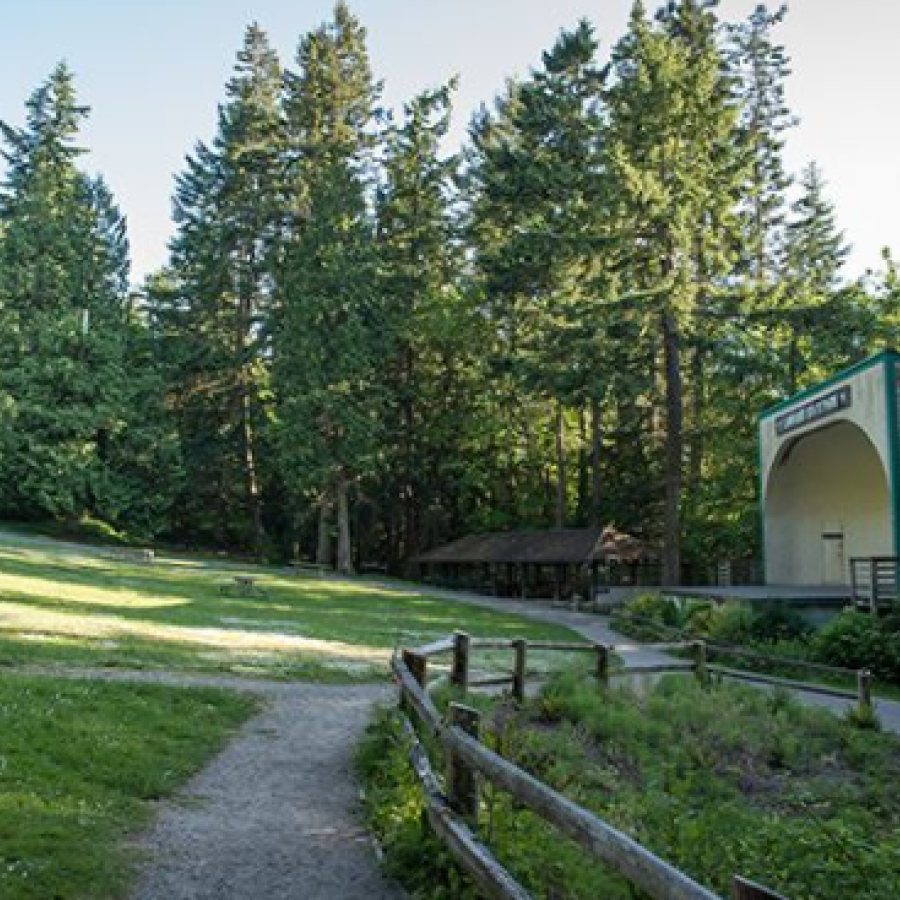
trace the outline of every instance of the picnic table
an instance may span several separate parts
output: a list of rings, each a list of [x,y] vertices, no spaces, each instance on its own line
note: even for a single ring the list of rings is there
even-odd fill
[[[224,584],[220,587],[220,592],[224,593],[231,591],[239,596],[261,596],[265,595],[265,590],[258,584],[259,578],[253,575],[238,574],[233,576],[232,582]]]

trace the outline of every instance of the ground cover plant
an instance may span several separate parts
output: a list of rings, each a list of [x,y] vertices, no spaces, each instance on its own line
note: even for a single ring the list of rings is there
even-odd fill
[[[602,688],[585,671],[571,670],[556,676],[540,694],[519,710],[505,702],[474,699],[486,711],[487,741],[507,757],[626,832],[721,895],[730,896],[731,877],[738,873],[768,885],[795,900],[892,900],[900,895],[900,803],[894,787],[900,774],[900,743],[894,736],[861,729],[822,710],[802,707],[785,692],[770,693],[728,684],[703,687],[688,677],[666,676],[654,686]],[[617,876],[592,861],[533,816],[513,808],[504,795],[485,790],[480,833],[501,860],[537,898],[633,898],[636,894]],[[382,837],[391,869],[406,878],[417,897],[449,897],[461,877],[445,854],[429,852],[425,875],[415,848],[432,840],[422,834],[416,790],[409,775],[400,733],[389,715],[374,725],[361,756],[363,772],[370,786],[369,811]]]
[[[257,706],[253,698],[218,690],[56,679],[5,673],[0,681],[0,896],[7,900],[104,900],[121,897],[131,871],[132,858],[122,839],[149,821],[153,802],[172,794],[218,749]]]
[[[367,581],[296,576],[281,569],[179,558],[147,565],[101,552],[32,539],[17,542],[4,536],[0,554],[0,664],[21,665],[27,663],[214,670],[264,676],[343,681],[386,677],[388,657],[396,646],[421,644],[463,627],[475,634],[571,639],[568,629],[509,614],[417,594],[404,587]],[[249,573],[258,580],[250,593],[234,585],[235,572]]]

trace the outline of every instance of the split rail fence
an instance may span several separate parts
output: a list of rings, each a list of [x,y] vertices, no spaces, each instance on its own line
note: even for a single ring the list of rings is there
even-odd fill
[[[775,686],[857,702],[861,712],[872,712],[872,691],[873,675],[868,667],[856,669],[819,663],[808,660],[768,654],[730,645],[694,641],[684,632],[676,628],[663,625],[652,619],[631,613],[619,613],[620,618],[627,622],[652,629],[652,633],[665,636],[669,639],[693,644],[702,643],[705,648],[706,671],[730,679]],[[837,685],[789,678],[748,668],[735,668],[710,661],[719,658],[741,660],[768,667],[808,672],[812,675],[856,684],[855,691]],[[644,648],[663,645],[641,644]]]
[[[429,756],[409,718],[402,719],[409,742],[409,758],[424,791],[428,819],[434,831],[489,899],[498,900],[527,900],[531,897],[477,836],[480,805],[479,778],[487,781],[508,794],[655,900],[718,900],[722,899],[592,812],[581,807],[485,746],[480,740],[480,712],[460,703],[451,703],[446,717],[441,714],[428,692],[429,659],[450,654],[450,683],[465,694],[469,688],[507,686],[516,701],[525,698],[527,658],[530,650],[593,654],[595,675],[602,686],[613,677],[689,672],[705,683],[714,669],[708,664],[705,644],[701,640],[642,645],[642,649],[688,653],[689,659],[674,658],[664,664],[623,668],[613,666],[616,646],[579,642],[480,639],[459,631],[450,637],[394,656],[392,667],[400,688],[400,707],[444,750],[445,774],[443,785],[433,769]],[[471,653],[473,649],[512,650],[512,671],[488,677],[472,678]],[[734,900],[785,900],[779,894],[736,875],[732,885]],[[861,690],[860,702],[870,704],[870,697]]]

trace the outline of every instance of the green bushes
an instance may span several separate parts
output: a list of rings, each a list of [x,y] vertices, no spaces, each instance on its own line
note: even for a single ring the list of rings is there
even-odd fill
[[[900,609],[884,619],[854,610],[847,610],[830,621],[818,631],[811,642],[811,656],[817,661],[833,665],[854,668],[869,667],[876,679],[900,685]]]
[[[809,635],[812,629],[797,613],[784,604],[768,603],[756,608],[738,602],[714,603],[710,601],[669,599],[656,595],[645,595],[628,602],[621,611],[614,614],[613,623],[617,629],[643,639],[659,638],[666,631],[674,629],[691,637],[709,640],[716,643],[736,645],[767,644],[803,640]]]

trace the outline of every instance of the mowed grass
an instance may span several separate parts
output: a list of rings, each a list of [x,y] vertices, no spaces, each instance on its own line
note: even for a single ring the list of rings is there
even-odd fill
[[[571,639],[574,635],[565,627],[536,622],[517,615],[435,598],[372,582],[293,575],[277,569],[180,559],[143,564],[110,556],[110,552],[2,535],[0,550],[0,665],[47,664],[90,666],[153,667],[335,681],[369,680],[384,676],[393,647],[425,643],[461,628],[478,635]],[[235,573],[254,575],[258,592],[249,595],[233,583]]]
[[[29,677],[6,673],[0,679],[0,896],[5,900],[104,900],[123,896],[133,870],[134,856],[126,849],[124,838],[149,821],[153,801],[169,796],[195,772],[257,707],[254,699],[225,691]]]

